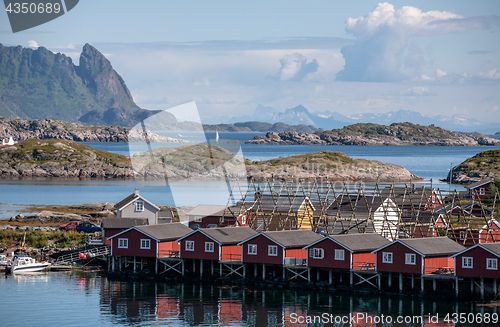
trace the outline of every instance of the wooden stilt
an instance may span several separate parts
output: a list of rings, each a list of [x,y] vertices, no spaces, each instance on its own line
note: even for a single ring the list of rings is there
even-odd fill
[[[493,288],[494,298],[496,298],[497,294],[497,279],[494,279],[493,282]]]
[[[399,273],[399,292],[401,293],[403,290],[403,274],[401,273]]]
[[[333,282],[332,274],[332,270],[330,267],[329,272],[329,284],[331,285]]]
[[[286,270],[284,266],[282,269],[282,278],[284,282],[286,279]]]
[[[211,274],[213,277],[214,273],[214,262],[215,261],[211,260]]]
[[[200,260],[200,280],[202,280],[203,276],[203,260]]]
[[[350,270],[350,287],[352,287],[354,283],[354,281],[353,278],[354,280],[353,274],[352,270],[351,272]]]
[[[424,283],[425,285],[424,280],[423,276],[420,277],[421,283],[421,292],[424,292]]]
[[[484,300],[484,278],[481,278],[480,281],[480,288],[481,300]]]
[[[220,273],[220,277],[224,276],[223,275],[223,267],[222,263],[220,263],[220,267],[218,268],[220,268],[219,273]]]
[[[388,287],[391,288],[392,286],[392,273],[389,272],[388,275]]]
[[[383,289],[382,288],[382,274],[380,273],[379,272],[377,276],[378,286],[379,290]]]
[[[309,267],[307,269],[307,274],[308,276],[307,279],[309,283],[311,280],[311,278],[310,274],[311,276],[311,271]]]
[[[262,275],[262,279],[265,280],[266,278],[266,264],[263,264]]]
[[[414,290],[414,286],[415,278],[413,273],[411,276],[411,289]]]
[[[155,276],[158,272],[158,260],[159,259],[155,258]]]
[[[433,279],[433,291],[435,292],[437,288],[437,286],[436,279]]]
[[[257,264],[254,264],[254,277],[256,278],[258,274],[257,271]]]
[[[455,292],[457,299],[459,296],[459,280],[457,276],[455,279]]]
[[[182,276],[184,276],[185,272],[185,262],[183,258],[181,262]]]
[[[193,274],[197,273],[196,272],[196,260],[193,259]]]
[[[320,274],[319,267],[316,272],[316,279],[319,283],[320,279]]]

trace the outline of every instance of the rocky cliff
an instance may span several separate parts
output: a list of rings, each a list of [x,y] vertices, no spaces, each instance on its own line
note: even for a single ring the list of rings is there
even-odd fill
[[[500,178],[500,150],[487,150],[479,153],[472,157],[467,159],[457,166],[453,167],[452,174],[452,183],[459,184],[469,184],[488,178]],[[449,172],[446,181],[450,181],[450,174]]]
[[[30,139],[49,139],[51,138],[69,140],[80,142],[143,142],[142,135],[135,131],[125,127],[115,126],[102,126],[86,125],[78,123],[70,123],[55,119],[38,119],[28,120],[0,117],[0,139],[8,136],[12,136],[14,140],[22,141]],[[187,143],[187,141],[163,136],[148,132],[150,142],[177,143]]]
[[[333,145],[390,145],[394,146],[407,145],[459,146],[500,145],[500,141],[483,135],[478,133],[462,133],[449,131],[435,126],[424,126],[407,123],[394,123],[389,126],[373,124],[355,124],[339,129],[328,131],[323,131],[312,134],[292,132],[283,132],[278,134],[273,132],[269,132],[264,136],[256,136],[246,143],[253,144],[293,144],[312,145],[316,144]]]
[[[155,113],[148,110],[140,109],[133,101],[131,94],[120,75],[114,70],[109,60],[95,48],[88,44],[84,45],[80,58],[79,66],[74,65],[72,59],[61,53],[55,54],[41,46],[35,50],[19,46],[15,47],[7,47],[0,44],[0,116],[30,119],[56,118],[72,122],[79,121],[85,123],[131,126]]]

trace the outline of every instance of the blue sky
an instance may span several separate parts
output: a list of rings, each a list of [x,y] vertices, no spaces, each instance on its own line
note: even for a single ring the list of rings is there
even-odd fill
[[[311,111],[336,111],[345,115],[367,112],[379,113],[402,109],[416,111],[429,116],[461,114],[490,122],[500,122],[500,1],[393,1],[386,3],[371,1],[115,1],[82,0],[74,9],[57,19],[29,30],[12,34],[6,13],[0,14],[0,43],[6,45],[43,46],[55,52],[63,52],[78,62],[79,53],[84,43],[90,43],[107,56],[129,87],[137,104],[146,109],[164,109],[195,100],[203,116],[251,115],[259,103],[282,111],[301,104]]]

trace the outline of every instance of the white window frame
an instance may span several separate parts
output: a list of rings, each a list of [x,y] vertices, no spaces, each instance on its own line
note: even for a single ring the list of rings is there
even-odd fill
[[[144,211],[144,201],[136,201],[135,204],[135,210],[136,212],[140,212]]]
[[[382,252],[382,263],[393,263],[393,253],[391,252]]]
[[[310,257],[314,258],[315,259],[323,259],[324,257],[324,249],[322,248],[311,248],[310,251]]]
[[[149,239],[141,239],[140,242],[141,242],[140,245],[140,249],[151,249],[151,240]]]
[[[479,191],[480,196],[481,195],[485,195],[485,188],[480,188]]]
[[[412,253],[406,253],[405,256],[405,264],[410,265],[416,265],[416,254]]]
[[[241,218],[241,225],[246,225],[246,221],[247,215],[242,215]]]
[[[268,245],[268,256],[277,256],[278,254],[278,250],[277,252],[278,246],[276,245]]]
[[[466,231],[460,231],[459,234],[459,238],[460,240],[464,240],[466,237]]]
[[[491,270],[498,270],[498,260],[495,258],[487,258],[486,261],[486,269]]]
[[[247,254],[252,255],[257,255],[257,244],[248,244],[247,250]]]
[[[214,242],[205,242],[205,252],[214,252]]]
[[[195,216],[194,221],[197,222],[202,222],[203,217],[199,216]]]
[[[473,257],[462,257],[462,268],[473,268]]]
[[[118,238],[118,248],[121,248],[128,249],[128,238]]]
[[[185,251],[194,251],[194,241],[190,241],[189,240],[185,241]]]
[[[345,250],[341,249],[335,249],[335,260],[345,260]]]

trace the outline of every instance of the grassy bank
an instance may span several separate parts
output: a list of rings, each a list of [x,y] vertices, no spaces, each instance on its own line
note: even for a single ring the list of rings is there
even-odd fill
[[[29,247],[40,248],[47,246],[51,246],[59,248],[68,247],[83,246],[85,243],[85,234],[80,234],[73,231],[43,231],[39,230],[31,231],[7,230],[0,230],[0,247],[8,247],[21,246],[25,241],[25,246]]]

